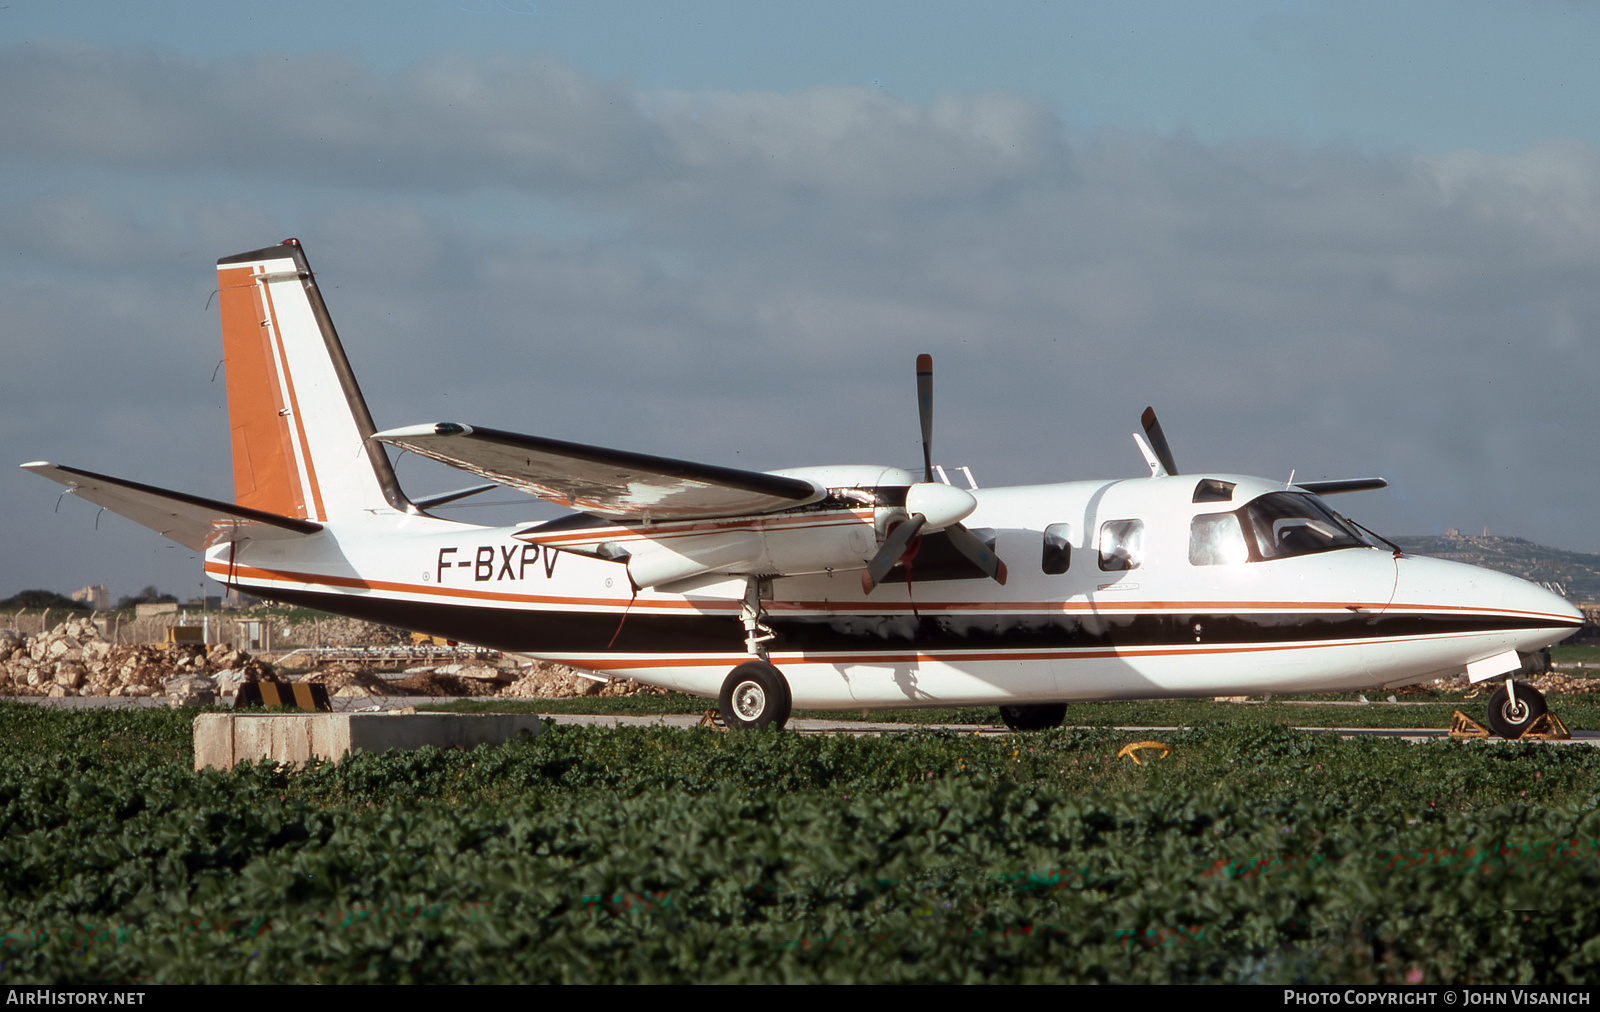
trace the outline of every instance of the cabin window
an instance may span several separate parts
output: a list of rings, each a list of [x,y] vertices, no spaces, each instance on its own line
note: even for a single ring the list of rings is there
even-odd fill
[[[1070,524],[1051,524],[1044,530],[1042,557],[1042,571],[1046,574],[1062,574],[1069,570],[1071,549],[1070,540]]]
[[[1123,571],[1135,569],[1141,565],[1143,553],[1142,548],[1143,521],[1135,519],[1111,521],[1102,524],[1100,531],[1099,568],[1103,571]]]
[[[1238,517],[1234,512],[1198,515],[1192,519],[1188,561],[1196,566],[1225,565],[1246,562],[1251,555]]]

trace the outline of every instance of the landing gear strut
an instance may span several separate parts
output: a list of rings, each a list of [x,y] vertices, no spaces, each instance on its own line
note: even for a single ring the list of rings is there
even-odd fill
[[[763,591],[770,593],[770,582],[754,577],[748,577],[746,592],[741,604],[741,619],[746,635],[746,652],[765,661],[767,657],[766,643],[775,638],[775,633],[764,621],[765,613],[761,603]]]

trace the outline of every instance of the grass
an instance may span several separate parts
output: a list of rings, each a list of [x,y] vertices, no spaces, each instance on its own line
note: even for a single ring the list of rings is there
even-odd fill
[[[1556,664],[1564,664],[1585,663],[1600,664],[1600,646],[1582,645],[1562,645],[1551,648],[1552,662]]]
[[[877,737],[560,726],[495,747],[362,753],[300,769],[247,762],[229,771],[191,769],[190,710],[58,710],[0,701],[0,981],[9,984],[208,982],[909,982],[1582,983],[1600,973],[1600,917],[1588,901],[1600,871],[1600,750],[1446,741],[1420,747],[1383,737],[1349,740],[1282,727],[1268,707],[1195,701],[1080,705],[1109,716],[1151,706],[1224,716],[1159,736],[1173,751],[1137,766],[1118,752],[1142,733],[1076,727],[1023,736],[980,736],[923,728]],[[673,697],[573,701],[669,705]],[[1428,708],[1342,706],[1340,713]],[[515,704],[548,712],[548,700]]]
[[[1447,729],[1456,709],[1482,721],[1485,695],[1469,698],[1462,693],[1440,693],[1413,706],[1375,702],[1370,705],[1337,705],[1337,700],[1319,705],[1314,696],[1301,703],[1275,698],[1269,702],[1221,703],[1206,699],[1132,701],[1068,704],[1065,725],[1073,727],[1192,727],[1217,723],[1260,722],[1302,727]],[[418,707],[430,711],[470,713],[518,713],[644,716],[663,714],[699,714],[715,706],[712,701],[675,693],[670,695],[516,700],[485,699],[457,700]],[[996,707],[969,707],[873,711],[864,716],[860,711],[796,710],[794,717],[916,725],[945,724],[1000,725]],[[1549,697],[1548,703],[1570,729],[1600,728],[1600,697],[1591,693]]]

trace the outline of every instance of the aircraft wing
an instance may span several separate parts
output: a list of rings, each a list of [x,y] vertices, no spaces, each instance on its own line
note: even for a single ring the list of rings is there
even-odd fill
[[[555,504],[598,515],[663,520],[738,516],[799,506],[823,498],[825,490],[806,480],[598,447],[454,423],[435,423],[385,430],[372,438],[540,497]]]
[[[320,524],[154,487],[71,467],[41,461],[22,464],[23,468],[68,487],[73,494],[158,532],[166,538],[198,552],[220,543],[244,539],[267,540],[302,536],[322,530]]]

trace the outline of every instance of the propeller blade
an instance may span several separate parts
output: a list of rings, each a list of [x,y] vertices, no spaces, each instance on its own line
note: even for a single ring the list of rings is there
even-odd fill
[[[898,525],[891,531],[881,547],[862,573],[863,592],[869,594],[888,574],[901,559],[910,543],[920,532],[926,521],[922,515],[914,515]]]
[[[1171,450],[1152,407],[1147,407],[1142,414],[1141,423],[1152,448],[1168,475],[1179,475]]]
[[[933,379],[931,354],[924,353],[917,356],[916,365],[917,392],[925,468],[924,482],[934,482],[934,476],[931,457],[932,419],[932,387]]]
[[[946,527],[944,533],[954,547],[999,584],[1005,585],[1007,578],[1007,570],[1005,565],[988,544],[963,525],[957,523]]]

